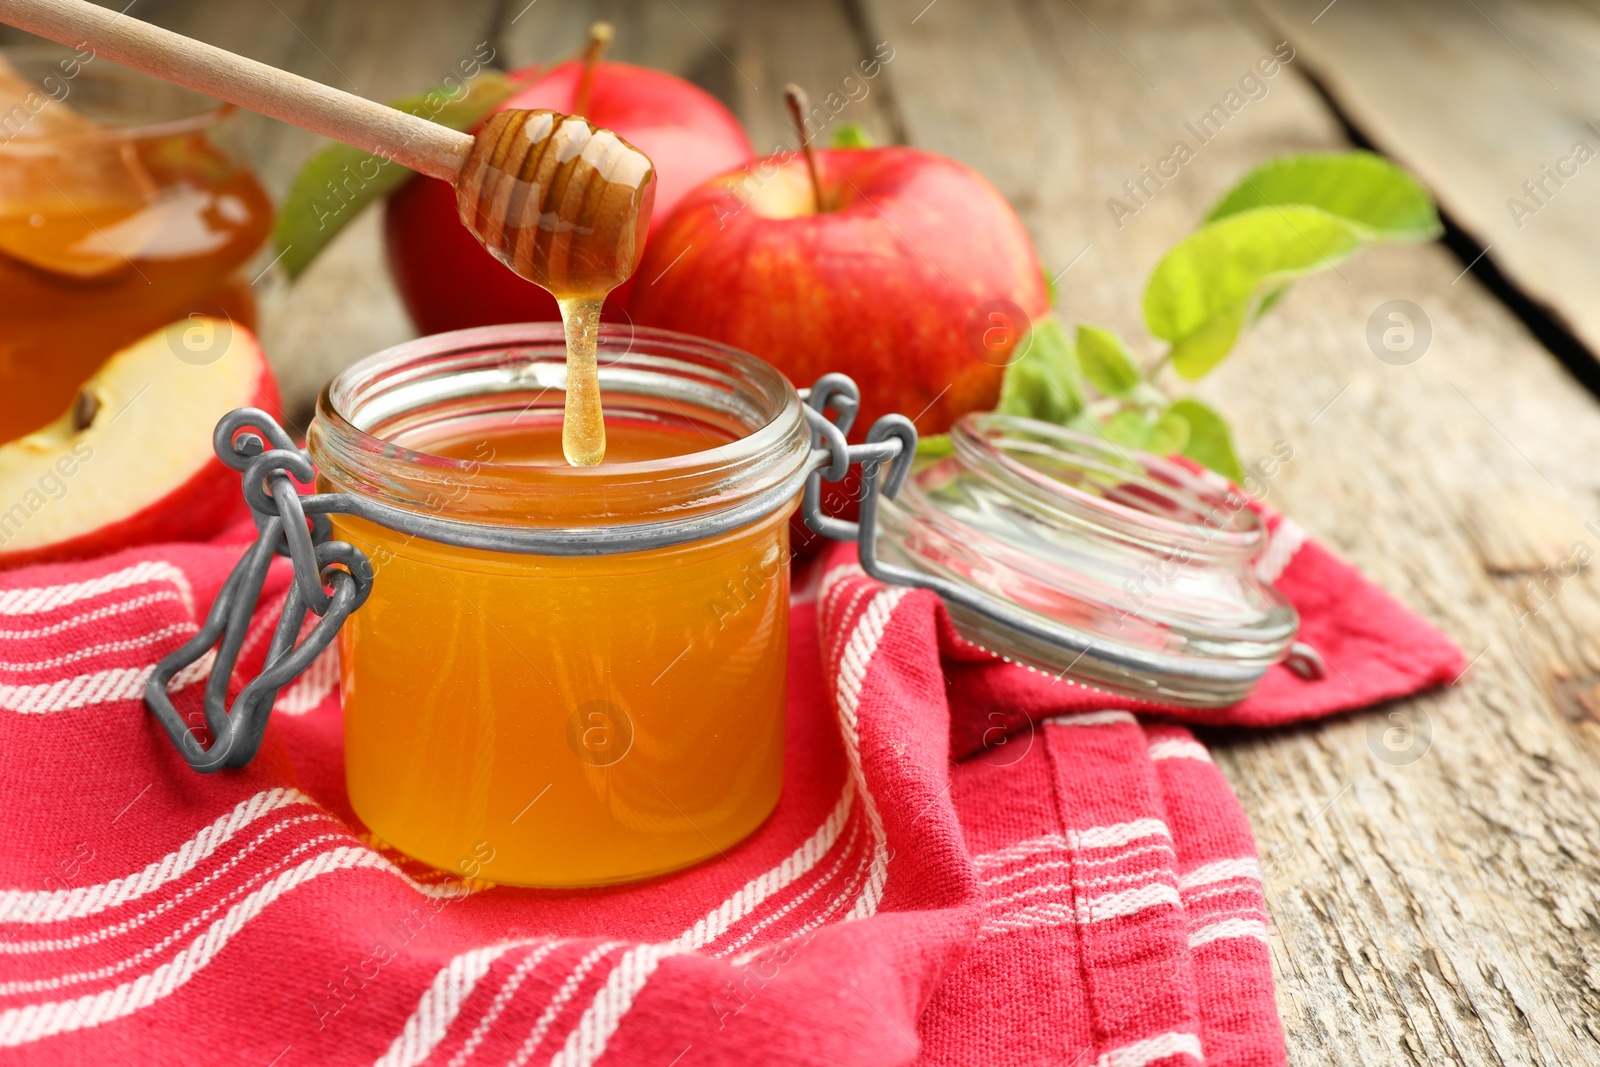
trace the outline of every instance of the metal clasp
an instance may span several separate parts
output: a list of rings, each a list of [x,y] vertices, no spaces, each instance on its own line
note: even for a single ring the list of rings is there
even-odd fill
[[[941,577],[884,562],[878,555],[879,513],[881,498],[895,499],[910,474],[915,458],[918,436],[913,422],[900,413],[879,417],[862,445],[848,445],[845,440],[859,407],[859,389],[846,375],[834,373],[823,376],[804,396],[817,468],[808,476],[801,508],[804,520],[815,532],[835,540],[857,542],[860,565],[869,576],[885,583],[931,589],[949,601],[1006,625],[1026,627],[1026,622],[1016,613],[1002,614],[967,588]],[[855,464],[861,466],[862,478],[858,520],[852,523],[822,513],[820,481],[841,481]],[[830,408],[836,413],[831,421],[823,413]],[[886,478],[881,466],[891,464]]]
[[[308,485],[313,481],[312,462],[270,415],[258,409],[241,407],[221,419],[214,433],[213,446],[221,461],[242,474],[243,491],[257,526],[257,537],[225,581],[199,632],[186,644],[160,661],[145,686],[145,701],[191,768],[204,773],[247,764],[258,750],[273,703],[281,689],[306,669],[334,638],[345,619],[366,601],[374,577],[369,559],[355,546],[331,539],[331,523],[326,513],[313,514],[310,523],[293,482]],[[288,556],[295,575],[260,674],[239,692],[230,710],[226,704],[227,690],[273,556]],[[172,702],[166,686],[177,673],[205,655],[217,645],[204,696],[204,718],[213,743],[205,747]],[[320,616],[310,633],[295,643],[308,613]]]
[[[869,557],[875,560],[877,500],[880,492],[892,499],[897,495],[910,473],[915,458],[918,436],[912,421],[900,413],[881,416],[870,430],[865,443],[852,446],[845,441],[859,408],[859,391],[853,380],[842,374],[830,372],[802,393],[813,453],[813,469],[806,480],[801,509],[802,518],[813,531],[834,540],[861,544],[864,568]],[[821,481],[837,482],[846,478],[852,466],[862,467],[862,486],[859,521],[851,522],[824,514],[821,501]],[[881,479],[881,465],[890,463],[887,481]],[[831,420],[825,414],[830,409],[835,413]]]

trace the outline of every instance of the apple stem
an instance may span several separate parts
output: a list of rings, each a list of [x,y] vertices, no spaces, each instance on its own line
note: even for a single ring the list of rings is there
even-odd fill
[[[595,75],[601,59],[614,37],[614,29],[608,21],[598,20],[591,25],[589,32],[589,43],[584,51],[582,60],[583,68],[573,100],[571,114],[581,116],[588,110]]]
[[[815,155],[806,121],[808,99],[803,89],[795,83],[788,83],[784,89],[785,98],[795,130],[800,142],[809,174],[815,201],[815,211],[820,212],[825,210],[823,190]]]

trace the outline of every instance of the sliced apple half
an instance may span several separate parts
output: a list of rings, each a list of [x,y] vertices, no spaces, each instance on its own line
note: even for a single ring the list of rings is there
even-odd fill
[[[206,539],[246,513],[235,473],[224,466],[212,452],[212,431],[222,415],[239,406],[257,406],[275,414],[280,406],[276,383],[257,339],[239,324],[195,316],[163,327],[115,354],[81,389],[72,407],[48,426],[0,446],[0,569],[38,562],[91,557],[142,543]]]

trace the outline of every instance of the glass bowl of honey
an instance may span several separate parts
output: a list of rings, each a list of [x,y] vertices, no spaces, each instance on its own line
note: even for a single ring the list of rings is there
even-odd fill
[[[271,227],[272,205],[256,178],[223,147],[218,136],[233,108],[116,65],[91,53],[44,44],[0,48],[0,293],[0,442],[31,433],[68,408],[78,388],[111,354],[152,330],[190,314],[222,315],[253,329],[256,309],[242,268],[263,246]]]
[[[561,449],[567,349],[560,324],[531,324],[438,334],[386,350],[347,369],[323,392],[307,443],[320,490],[383,510],[383,520],[334,513],[331,536],[357,547],[372,564],[371,594],[340,631],[348,789],[353,808],[376,834],[412,856],[449,869],[479,841],[494,842],[496,881],[546,887],[593,885],[647,877],[715,856],[752,832],[777,805],[782,780],[789,588],[789,523],[813,462],[807,426],[796,389],[770,365],[715,343],[659,331],[602,326],[599,362],[609,447],[603,465],[569,466]],[[405,533],[406,516],[427,521],[427,536]],[[539,553],[525,551],[529,535],[544,535]]]

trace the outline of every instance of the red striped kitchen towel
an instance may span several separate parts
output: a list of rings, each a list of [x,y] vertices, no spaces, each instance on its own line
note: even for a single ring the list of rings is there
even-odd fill
[[[330,653],[281,695],[261,755],[246,769],[203,777],[188,770],[139,700],[151,664],[190,636],[238,552],[238,544],[157,546],[82,564],[41,566],[0,577],[0,1064],[421,1065],[979,1064],[1280,1064],[1286,1056],[1273,998],[1260,867],[1246,817],[1203,746],[1174,721],[1130,713],[1132,705],[1002,662],[958,639],[932,593],[882,587],[861,574],[841,547],[803,575],[794,596],[785,795],[770,822],[724,858],[653,882],[586,892],[530,892],[465,881],[394,854],[361,828],[344,799],[337,661]],[[1262,724],[1331,712],[1449,681],[1463,668],[1457,649],[1329,554],[1282,524],[1264,564],[1304,613],[1306,633],[1335,668],[1314,684],[1277,669],[1255,698],[1205,721]],[[176,680],[180,710],[197,709],[205,661]],[[239,674],[257,671],[272,619],[260,614]],[[281,569],[268,583],[268,607],[286,586]]]

